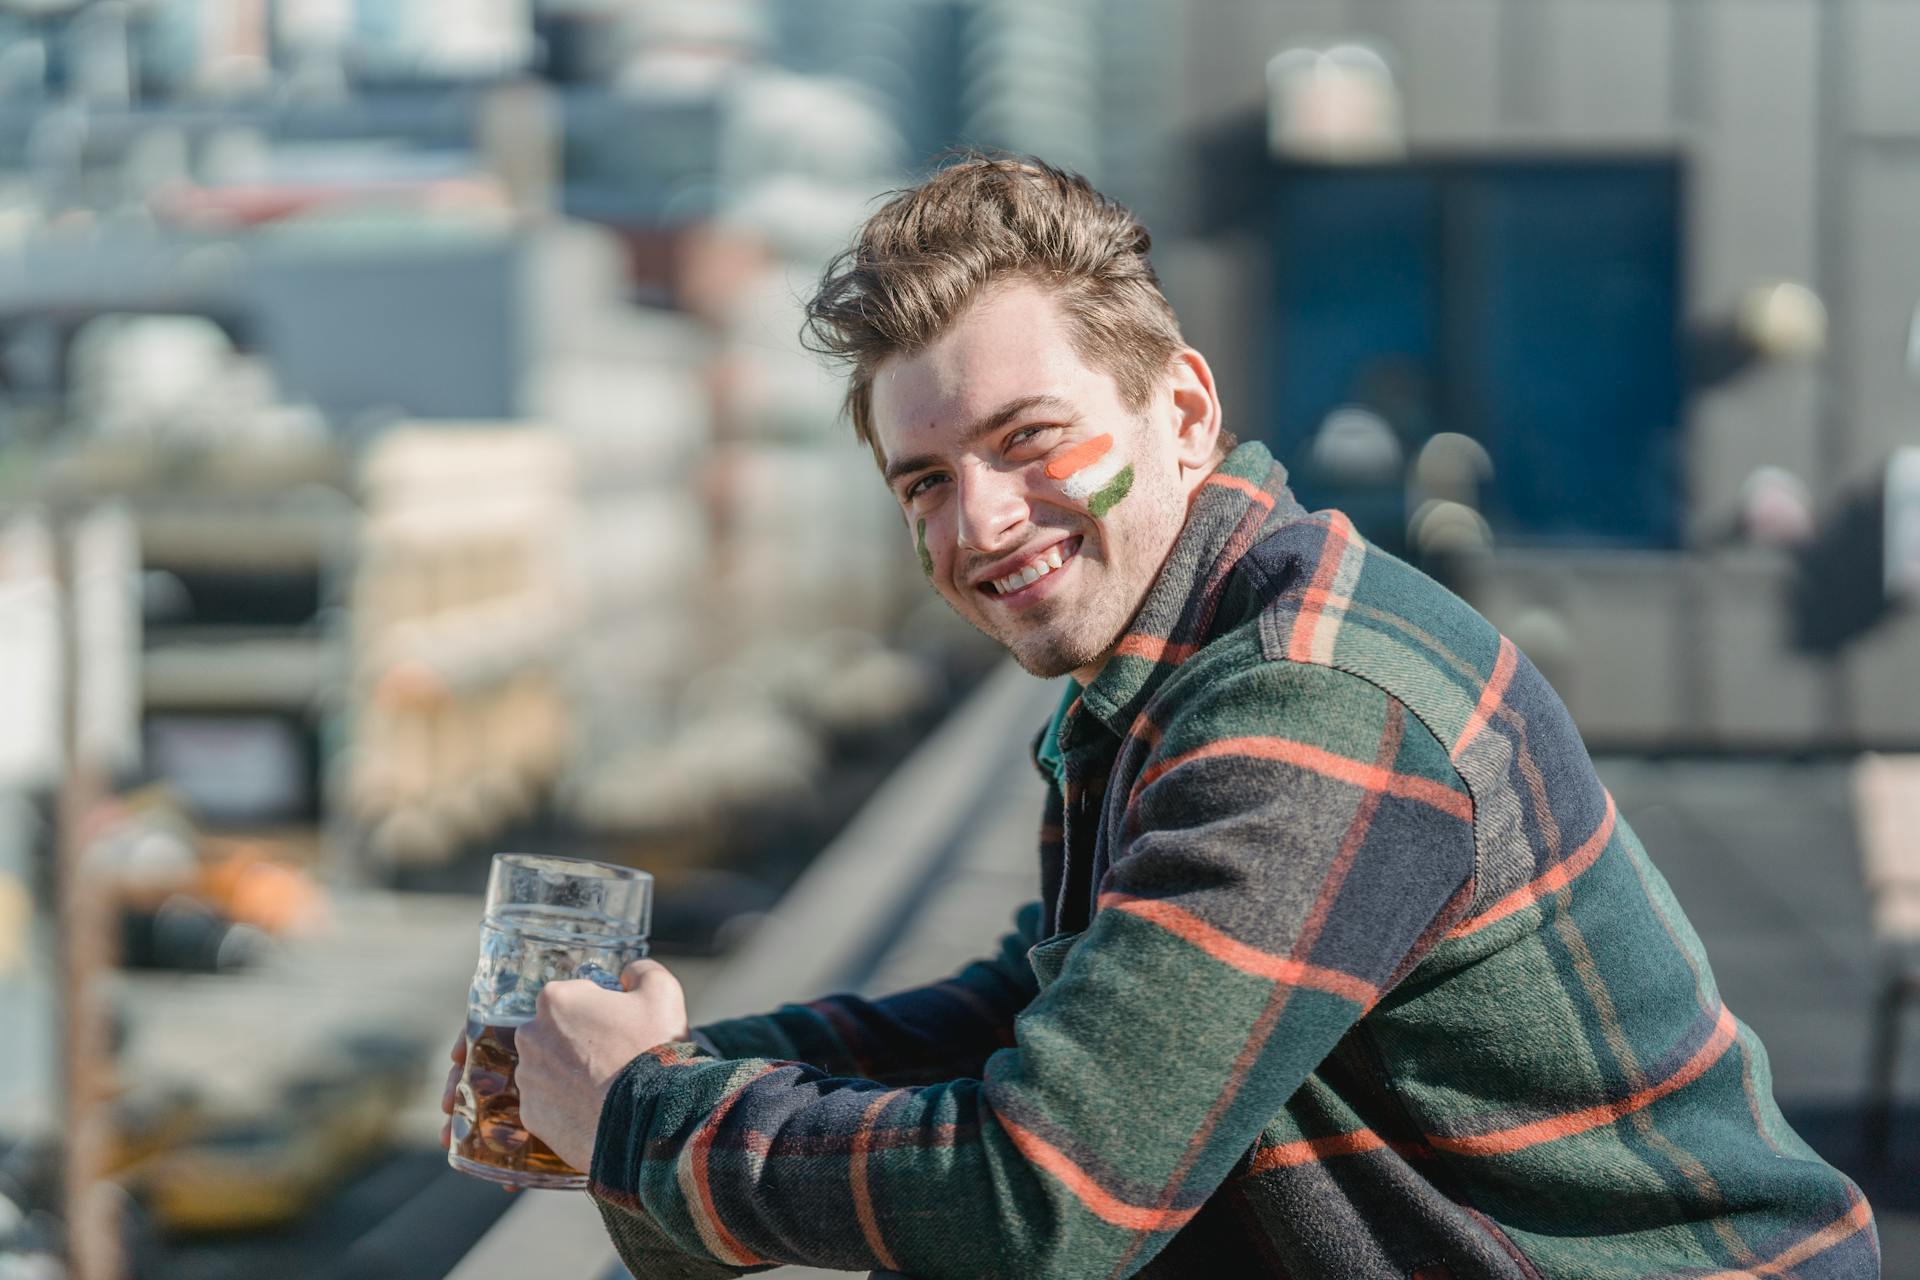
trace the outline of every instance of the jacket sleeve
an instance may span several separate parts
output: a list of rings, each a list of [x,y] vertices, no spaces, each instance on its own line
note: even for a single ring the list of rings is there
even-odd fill
[[[722,1058],[760,1058],[802,1061],[835,1076],[860,1077],[892,1084],[920,1083],[980,1075],[990,1054],[1013,1043],[1013,1022],[1038,989],[1027,952],[1037,943],[1041,908],[1036,900],[1016,912],[1014,929],[1003,937],[994,956],[971,963],[947,980],[877,999],[842,994],[782,1007],[770,1014],[719,1021],[696,1028]]]
[[[779,1260],[840,1269],[891,1268],[919,1278],[1109,1276],[1137,1271],[1196,1213],[1308,1074],[1459,911],[1473,867],[1472,804],[1444,749],[1402,705],[1363,680],[1324,668],[1274,662],[1217,679],[1170,714],[1120,814],[1112,864],[1089,928],[1044,946],[1060,971],[1015,1021],[1015,1044],[992,1055],[981,1077],[894,1089],[787,1061],[716,1059],[689,1044],[664,1045],[629,1064],[607,1097],[593,1163],[592,1188],[610,1218],[644,1217],[688,1253],[741,1267]]]

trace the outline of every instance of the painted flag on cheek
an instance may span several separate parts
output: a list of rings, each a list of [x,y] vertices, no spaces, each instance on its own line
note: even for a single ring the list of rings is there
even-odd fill
[[[1085,504],[1096,518],[1102,516],[1128,493],[1133,479],[1132,467],[1115,447],[1112,435],[1103,434],[1074,447],[1048,463],[1045,469],[1049,478],[1062,482],[1062,490],[1069,499]]]

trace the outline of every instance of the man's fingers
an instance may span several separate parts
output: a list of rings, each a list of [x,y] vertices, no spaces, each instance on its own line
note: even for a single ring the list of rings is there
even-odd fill
[[[454,1107],[456,1089],[463,1073],[467,1055],[467,1039],[464,1026],[456,1035],[449,1055],[453,1065],[449,1071],[442,1097],[441,1108],[444,1113],[451,1115]]]
[[[621,973],[620,984],[623,991],[632,991],[638,988],[645,977],[655,973],[667,974],[666,967],[658,961],[650,959],[640,959],[628,963]]]

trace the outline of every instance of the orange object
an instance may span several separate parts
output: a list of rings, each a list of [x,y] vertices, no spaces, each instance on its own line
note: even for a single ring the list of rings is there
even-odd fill
[[[373,695],[374,704],[388,709],[429,707],[440,704],[450,696],[445,681],[437,671],[423,663],[415,661],[403,661],[389,668],[378,680]]]
[[[1113,447],[1114,441],[1112,434],[1102,434],[1075,447],[1046,465],[1045,474],[1051,479],[1064,480],[1099,461]]]
[[[203,875],[203,893],[208,903],[236,922],[249,924],[275,936],[309,932],[324,924],[328,906],[323,890],[302,870],[243,853],[207,865]]]

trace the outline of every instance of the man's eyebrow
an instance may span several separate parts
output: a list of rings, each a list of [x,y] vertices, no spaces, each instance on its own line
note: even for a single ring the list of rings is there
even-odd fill
[[[1042,393],[1023,396],[1009,401],[965,429],[956,444],[964,446],[998,430],[1014,419],[1036,408],[1044,408],[1069,413],[1073,410],[1071,403],[1059,396]],[[890,488],[906,475],[938,465],[941,459],[931,454],[918,454],[889,463],[883,473]]]

